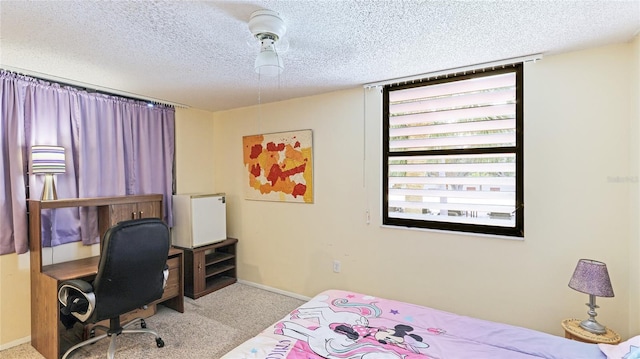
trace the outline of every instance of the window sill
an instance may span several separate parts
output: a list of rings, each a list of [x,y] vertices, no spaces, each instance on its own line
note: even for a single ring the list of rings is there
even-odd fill
[[[453,231],[444,230],[436,229],[432,229],[412,227],[408,227],[387,225],[380,225],[381,228],[391,229],[398,230],[408,230],[413,231],[434,233],[441,234],[476,237],[479,237],[495,239],[499,239],[519,241],[524,241],[524,237],[507,236],[503,235],[490,234],[469,232]]]

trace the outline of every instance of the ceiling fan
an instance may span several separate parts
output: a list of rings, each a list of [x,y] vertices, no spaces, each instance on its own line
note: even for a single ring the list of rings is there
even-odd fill
[[[256,72],[261,76],[267,76],[271,77],[276,76],[282,73],[284,66],[282,59],[279,53],[284,52],[288,49],[288,42],[282,38],[286,31],[286,26],[284,22],[277,12],[265,9],[256,11],[251,14],[248,26],[254,38],[260,42],[260,52],[256,58],[254,67]]]

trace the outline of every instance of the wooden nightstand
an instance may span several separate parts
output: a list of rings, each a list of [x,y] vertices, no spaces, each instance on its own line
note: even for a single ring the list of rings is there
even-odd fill
[[[622,338],[617,333],[606,327],[606,333],[599,335],[600,334],[595,334],[585,330],[579,326],[582,320],[578,319],[564,319],[561,324],[565,331],[565,338],[566,338],[583,342],[596,344],[600,343],[609,344],[619,344]]]

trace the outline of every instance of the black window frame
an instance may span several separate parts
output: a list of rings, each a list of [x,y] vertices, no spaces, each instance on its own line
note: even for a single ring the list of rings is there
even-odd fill
[[[383,87],[383,116],[382,127],[383,132],[382,197],[382,225],[416,228],[495,235],[524,238],[524,136],[524,71],[522,62],[495,68],[488,68],[449,74],[418,80],[407,83],[388,84]],[[392,91],[431,85],[486,76],[495,75],[514,71],[516,80],[516,111],[516,145],[512,147],[498,147],[463,149],[415,151],[396,153],[390,152],[389,115],[389,92]],[[480,154],[483,153],[515,153],[516,176],[515,180],[516,186],[515,193],[516,197],[515,210],[515,226],[510,227],[463,223],[457,223],[389,217],[389,158],[397,156],[442,155]]]

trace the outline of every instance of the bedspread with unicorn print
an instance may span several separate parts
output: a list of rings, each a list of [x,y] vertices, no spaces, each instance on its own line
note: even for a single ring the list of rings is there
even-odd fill
[[[578,342],[532,330],[458,315],[412,304],[379,298],[357,293],[337,290],[329,290],[319,294],[261,333],[228,353],[221,359],[314,359],[318,358],[337,359],[477,359],[485,358],[498,359],[532,359],[536,358],[559,359],[606,359],[597,345]]]

